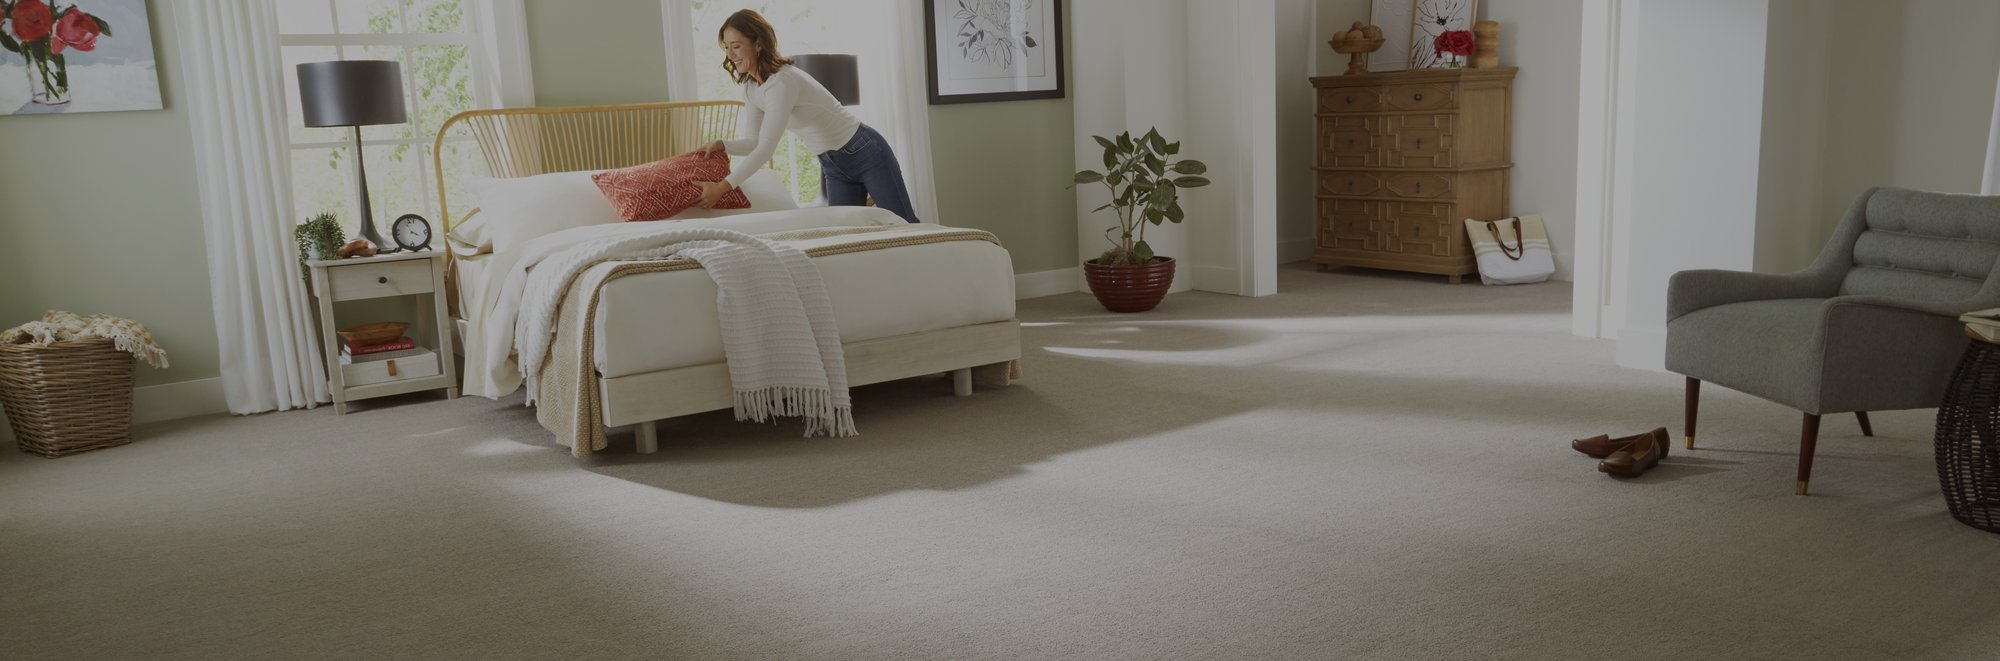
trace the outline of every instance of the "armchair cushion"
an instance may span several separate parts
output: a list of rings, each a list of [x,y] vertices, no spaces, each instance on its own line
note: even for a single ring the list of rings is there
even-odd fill
[[[1701,309],[1668,323],[1667,367],[1671,371],[1752,394],[1811,414],[1936,407],[1953,365],[1965,342],[1954,316],[1940,316],[1908,302],[1878,297],[1836,297],[1827,299],[1785,299],[1734,303]]]

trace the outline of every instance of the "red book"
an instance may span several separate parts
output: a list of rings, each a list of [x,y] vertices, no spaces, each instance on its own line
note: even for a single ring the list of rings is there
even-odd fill
[[[395,341],[386,343],[363,345],[357,345],[350,343],[345,344],[345,352],[351,355],[364,355],[392,351],[396,351],[414,348],[416,343],[410,338],[406,336]]]

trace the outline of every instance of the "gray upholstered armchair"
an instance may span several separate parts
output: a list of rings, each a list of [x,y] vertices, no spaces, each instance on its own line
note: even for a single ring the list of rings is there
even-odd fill
[[[1795,274],[1775,275],[1716,270],[1687,271],[1674,274],[1669,285],[1666,367],[1686,377],[1686,446],[1693,449],[1700,384],[1704,380],[1804,411],[1796,490],[1803,496],[1807,490],[1821,415],[1854,411],[1864,434],[1872,435],[1866,411],[1937,407],[1952,370],[1967,341],[1956,318],[1966,312],[2000,305],[2000,197],[1952,195],[1880,187],[1866,192],[1851,207],[1826,247],[1809,267]]]

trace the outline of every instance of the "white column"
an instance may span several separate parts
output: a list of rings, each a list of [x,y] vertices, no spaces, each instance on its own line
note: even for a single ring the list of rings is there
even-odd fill
[[[1701,35],[1706,42],[1730,45],[1714,49],[1687,48],[1679,39],[1647,38],[1638,44],[1635,126],[1628,277],[1624,327],[1618,333],[1618,362],[1621,366],[1659,370],[1664,369],[1667,282],[1673,273],[1690,269],[1717,268],[1748,271],[1753,267],[1764,82],[1763,58],[1743,55],[1763,53],[1768,21],[1768,0],[1627,0],[1625,11],[1638,11],[1638,32],[1647,35]]]
[[[1112,136],[1125,128],[1125,106],[1124,47],[1120,35],[1130,28],[1125,23],[1125,14],[1140,3],[1129,0],[1094,0],[1069,3],[1069,32],[1090,37],[1073,39],[1067,56],[1073,68],[1074,79],[1068,85],[1072,100],[1074,156],[1077,168],[1102,170],[1101,149],[1091,138],[1095,135]],[[1091,213],[1110,199],[1102,186],[1090,184],[1076,187],[1079,262],[1095,258],[1108,248],[1104,231],[1118,222],[1109,211]],[[1079,270],[1077,286],[1079,291],[1087,290]]]

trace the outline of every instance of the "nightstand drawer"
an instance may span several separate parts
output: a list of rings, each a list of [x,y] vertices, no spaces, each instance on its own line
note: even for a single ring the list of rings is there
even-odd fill
[[[355,387],[438,375],[440,371],[439,356],[433,352],[420,355],[381,361],[341,365],[345,387]]]
[[[342,301],[428,293],[434,290],[431,260],[408,261],[332,267],[328,269],[331,300]]]

